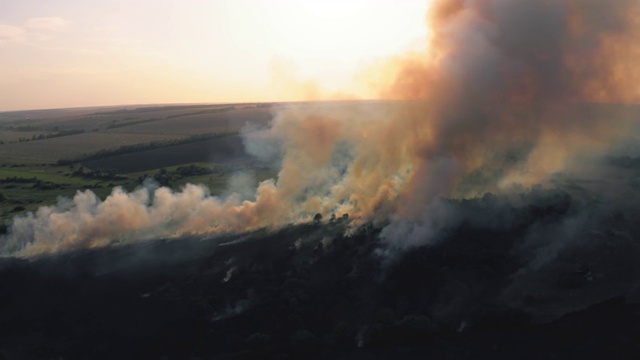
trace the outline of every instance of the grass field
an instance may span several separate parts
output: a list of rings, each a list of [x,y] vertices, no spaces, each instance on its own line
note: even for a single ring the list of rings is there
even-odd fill
[[[248,123],[264,125],[272,118],[270,106],[216,104],[210,105],[133,106],[104,108],[62,109],[0,113],[0,225],[5,224],[17,215],[36,210],[41,206],[55,204],[59,197],[73,197],[77,191],[91,190],[104,199],[117,185],[130,191],[140,186],[145,178],[154,178],[160,183],[178,190],[187,183],[205,184],[214,195],[224,192],[231,176],[239,171],[251,173],[257,182],[274,176],[274,172],[262,168],[245,153],[241,137],[236,133]],[[88,155],[94,155],[91,160],[81,160]],[[67,160],[64,166],[58,165],[60,160]],[[125,147],[127,151],[113,155]],[[208,133],[207,138],[197,138]],[[70,131],[79,133],[67,135]]]
[[[165,111],[160,107],[151,107],[149,111],[124,108],[98,112],[93,109],[87,109],[87,113],[80,114],[76,111],[67,116],[60,116],[65,112],[26,112],[25,119],[0,122],[0,164],[19,165],[53,164],[62,159],[74,159],[104,150],[112,150],[125,146],[163,141],[168,143],[173,140],[181,140],[196,135],[237,132],[248,123],[265,125],[271,117],[271,109],[266,107],[210,105],[206,106],[199,105],[192,108],[185,106],[167,106]],[[83,132],[73,135],[47,138],[45,137],[70,131]],[[4,114],[4,118],[19,118],[14,112],[11,116]],[[187,162],[207,160],[201,157]],[[51,118],[43,117],[47,114],[52,114]],[[187,151],[203,151],[195,148]],[[27,116],[39,115],[38,119]]]
[[[2,164],[25,164],[29,165],[40,164],[56,164],[58,160],[75,158],[102,150],[107,149],[115,149],[122,146],[159,141],[185,138],[181,135],[163,134],[129,134],[125,133],[113,134],[102,132],[89,132],[70,136],[16,143],[4,144],[0,146],[0,158]]]
[[[241,108],[232,111],[228,111],[217,113],[208,113],[179,116],[151,121],[136,123],[129,126],[124,126],[108,130],[107,131],[113,133],[143,134],[156,133],[159,131],[166,134],[183,135],[192,135],[205,133],[226,132],[237,132],[247,123],[254,123],[264,125],[271,119],[270,110],[251,108],[247,109]]]

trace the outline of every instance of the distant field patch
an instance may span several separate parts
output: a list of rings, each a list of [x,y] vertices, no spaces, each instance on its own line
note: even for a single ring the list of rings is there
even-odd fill
[[[11,178],[29,179],[34,177],[43,181],[72,184],[86,184],[84,180],[63,175],[61,172],[57,173],[52,172],[51,168],[46,168],[40,171],[33,169],[10,168],[4,167],[0,169],[0,180]]]
[[[224,163],[248,159],[241,136],[235,135],[223,136],[182,144],[141,151],[110,156],[94,160],[83,162],[82,165],[92,169],[105,170],[114,170],[119,173],[126,174],[191,163]]]
[[[51,164],[56,163],[59,159],[77,158],[83,155],[91,154],[104,149],[114,149],[123,146],[142,143],[151,143],[149,142],[184,138],[185,136],[169,134],[134,134],[120,133],[90,132],[70,136],[18,143],[13,143],[0,145],[0,164],[40,164],[44,163]]]
[[[128,133],[145,134],[154,133],[180,135],[193,135],[206,133],[227,132],[240,131],[247,123],[265,125],[269,122],[272,117],[270,109],[250,108],[208,113],[183,114],[170,115],[162,119],[150,121],[142,120],[107,130],[113,133]]]

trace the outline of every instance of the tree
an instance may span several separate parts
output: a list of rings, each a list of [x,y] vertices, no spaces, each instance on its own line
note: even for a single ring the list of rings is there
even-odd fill
[[[319,224],[320,223],[322,219],[322,215],[320,213],[316,213],[313,219],[313,220],[315,224]]]

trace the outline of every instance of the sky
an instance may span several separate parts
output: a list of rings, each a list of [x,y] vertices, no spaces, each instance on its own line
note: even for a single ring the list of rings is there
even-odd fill
[[[424,46],[427,33],[425,16],[429,0],[182,0],[107,0],[97,1],[75,0],[0,0],[0,111],[30,109],[129,104],[311,100],[343,98],[373,98],[376,94],[358,74],[388,57]]]

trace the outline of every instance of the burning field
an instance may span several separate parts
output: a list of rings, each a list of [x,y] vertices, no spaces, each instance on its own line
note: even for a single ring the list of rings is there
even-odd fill
[[[281,105],[268,125],[245,126],[241,134],[246,154],[276,170],[277,176],[251,188],[239,179],[225,195],[213,196],[204,185],[188,185],[177,192],[149,181],[131,193],[117,187],[103,200],[88,190],[12,220],[0,241],[2,290],[0,318],[0,358],[114,358],[128,355],[135,358],[290,357],[434,356],[464,358],[522,357],[527,358],[617,358],[640,353],[640,323],[637,313],[640,246],[640,146],[640,66],[640,2],[628,0],[436,0],[426,16],[431,33],[422,51],[397,56],[364,71],[385,101],[327,102]]]

